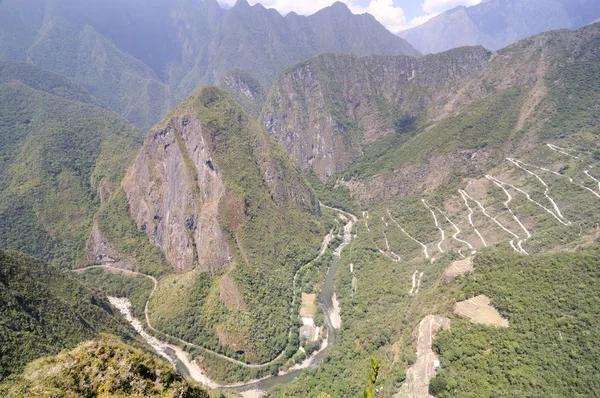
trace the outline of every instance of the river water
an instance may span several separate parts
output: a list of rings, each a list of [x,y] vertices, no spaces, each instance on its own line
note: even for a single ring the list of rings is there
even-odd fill
[[[350,242],[352,238],[351,230],[356,220],[352,215],[344,230],[344,240],[335,251],[325,278],[323,286],[317,302],[323,311],[325,321],[327,325],[327,347],[316,354],[307,368],[296,370],[281,376],[273,376],[257,381],[232,387],[212,387],[216,390],[234,390],[240,392],[253,390],[266,391],[277,385],[289,383],[298,377],[304,370],[318,367],[327,353],[336,343],[336,330],[331,318],[335,318],[335,326],[339,328],[339,316],[334,305],[334,285],[335,275],[340,259],[341,252]],[[166,344],[158,341],[152,336],[147,335],[143,329],[141,323],[129,312],[130,301],[125,299],[109,298],[140,333],[158,352],[169,357],[177,370],[183,377],[193,380],[190,370],[178,356],[177,352]],[[121,302],[126,300],[128,303]]]
[[[329,314],[333,307],[332,301],[334,292],[334,285],[335,273],[340,259],[334,255],[329,268],[321,292],[318,299],[318,303],[324,314],[324,319],[327,325],[328,331],[327,344],[327,348],[319,352],[314,358],[308,369],[315,368],[320,364],[327,353],[335,344],[336,340],[336,330],[332,325]],[[300,369],[281,376],[274,376],[238,387],[217,389],[217,391],[226,389],[235,390],[240,392],[252,390],[258,390],[267,391],[277,385],[286,384],[291,382],[297,378],[305,369]]]

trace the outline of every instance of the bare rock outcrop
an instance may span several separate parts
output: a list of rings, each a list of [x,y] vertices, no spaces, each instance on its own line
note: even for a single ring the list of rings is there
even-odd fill
[[[224,267],[232,261],[228,240],[224,235],[218,220],[218,206],[225,193],[222,175],[211,159],[211,152],[203,136],[201,122],[194,116],[187,116],[183,118],[174,118],[166,127],[152,130],[146,139],[143,148],[128,173],[123,183],[133,217],[139,228],[146,232],[152,242],[162,249],[171,265],[178,270],[189,269],[198,264],[204,269],[213,271]]]

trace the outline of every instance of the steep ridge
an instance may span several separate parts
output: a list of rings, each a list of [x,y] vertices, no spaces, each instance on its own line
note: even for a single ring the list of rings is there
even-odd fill
[[[283,149],[271,141],[259,124],[246,115],[228,94],[214,87],[205,87],[196,92],[176,109],[147,136],[143,147],[123,182],[131,216],[140,230],[145,232],[152,243],[161,249],[170,265],[183,273],[168,275],[162,279],[150,305],[151,321],[160,330],[184,340],[239,357],[251,362],[268,360],[269,356],[280,352],[286,344],[292,279],[296,269],[307,262],[319,246],[320,236],[324,231],[320,221],[320,207],[315,195],[287,158]],[[196,327],[186,326],[190,318],[196,319]]]
[[[490,54],[481,47],[457,49],[447,53],[420,58],[371,56],[366,57],[338,54],[324,54],[304,62],[285,71],[276,81],[270,91],[260,119],[273,138],[285,146],[294,162],[303,169],[312,168],[320,178],[324,179],[347,168],[350,163],[364,153],[369,144],[388,136],[406,136],[415,129],[419,118],[430,112],[434,115],[440,112],[441,103],[445,103],[470,79],[483,69],[489,60]]]
[[[93,218],[101,203],[107,201],[116,191],[128,165],[132,160],[141,142],[142,133],[110,110],[100,107],[90,94],[62,76],[19,62],[0,62],[0,248],[20,250],[66,267],[72,267],[76,262],[84,260],[86,241],[92,230]]]
[[[504,158],[492,148],[504,142],[511,130],[522,130],[525,123],[533,120],[536,107],[547,103],[547,81],[568,58],[564,52],[594,51],[586,47],[598,34],[598,24],[574,32],[566,31],[549,32],[530,38],[492,54],[479,47],[465,47],[416,59],[408,57],[356,57],[344,55],[321,55],[287,70],[277,80],[271,89],[261,115],[261,121],[274,139],[284,145],[294,162],[303,169],[311,169],[323,180],[332,175],[346,170],[355,160],[360,159],[345,175],[350,178],[355,175],[372,176],[365,186],[351,185],[351,189],[364,200],[417,192],[427,187],[439,186],[451,171],[456,169],[466,171],[471,158],[480,171]],[[403,184],[394,183],[390,178],[402,179]],[[429,165],[422,164],[429,157]],[[396,166],[405,162],[403,169]],[[434,176],[427,170],[436,171]],[[462,139],[454,140],[458,134]]]
[[[571,29],[578,29],[596,20],[600,15],[600,7],[595,1],[547,0],[491,0],[469,7],[460,6],[444,12],[419,26],[399,32],[399,36],[405,39],[425,54],[441,52],[457,47],[469,45],[481,45],[490,50],[496,50],[509,45],[526,37],[547,31],[566,28]]]
[[[283,68],[325,51],[352,52],[362,55],[377,53],[395,55],[401,54],[420,55],[407,42],[389,32],[370,15],[354,15],[340,2],[308,17],[291,14],[284,17],[272,9],[268,10],[259,4],[252,7],[244,0],[227,10],[222,9],[216,0],[144,0],[140,1],[92,0],[84,3],[76,0],[5,0],[0,5],[0,59],[25,61],[67,76],[85,88],[98,99],[144,131],[148,130],[170,110],[202,84],[218,84],[235,69],[243,69],[267,87]]]

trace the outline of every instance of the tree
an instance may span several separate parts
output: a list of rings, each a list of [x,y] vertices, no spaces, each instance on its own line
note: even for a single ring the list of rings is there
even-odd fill
[[[435,376],[430,382],[429,389],[429,393],[434,396],[438,396],[447,389],[447,382],[445,378],[440,376]]]

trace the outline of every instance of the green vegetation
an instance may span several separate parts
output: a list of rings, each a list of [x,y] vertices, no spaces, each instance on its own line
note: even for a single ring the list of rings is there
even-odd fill
[[[107,200],[117,189],[128,165],[139,147],[142,133],[112,112],[84,101],[91,101],[89,95],[63,77],[24,64],[0,63],[0,248],[22,251],[64,267],[71,267],[84,260],[86,242],[91,230],[94,214],[103,200]]]
[[[138,229],[136,224],[131,218],[126,196],[122,189],[119,189],[109,202],[101,207],[97,214],[98,224],[99,228],[106,236],[107,240],[113,244],[119,252],[131,257],[135,261],[136,270],[149,275],[158,276],[168,272],[170,268],[161,250],[150,242],[146,234]]]
[[[222,89],[229,92],[242,107],[247,114],[255,118],[259,116],[267,94],[265,88],[249,73],[243,70],[236,68],[221,80],[218,86]]]
[[[152,322],[157,329],[174,336],[248,362],[259,363],[268,362],[284,350],[287,344],[290,325],[289,309],[292,301],[292,280],[296,271],[315,257],[322,238],[328,233],[319,217],[320,210],[316,196],[292,164],[282,148],[270,140],[265,130],[255,121],[245,114],[230,95],[214,87],[207,87],[199,90],[169,115],[160,126],[168,126],[172,118],[196,115],[202,124],[202,133],[211,151],[211,161],[222,176],[226,189],[225,197],[219,204],[219,223],[229,239],[235,261],[230,270],[211,274],[195,270],[169,275],[163,278],[150,306]],[[221,298],[221,279],[226,277],[233,281],[236,291],[232,292],[244,305],[238,306],[227,305]]]
[[[75,278],[79,280],[91,290],[100,292],[97,294],[121,298],[126,296],[131,302],[133,315],[140,320],[145,319],[144,309],[146,303],[153,288],[153,282],[149,278],[139,275],[125,275],[97,268],[93,268],[81,272],[77,272],[73,274]]]
[[[554,73],[547,77],[546,81],[551,90],[544,103],[552,109],[546,128],[543,132],[544,138],[550,139],[563,138],[583,130],[591,132],[597,136],[600,132],[600,123],[598,119],[598,98],[600,94],[600,56],[596,50],[598,46],[599,38],[594,38],[583,43],[580,50],[572,61],[559,65]]]
[[[109,333],[118,335],[127,340],[134,340],[135,334],[118,314],[114,313],[104,295],[97,294],[72,277],[71,273],[40,262],[28,256],[15,252],[0,251],[0,377],[19,371],[30,361],[45,355],[54,354],[65,348],[72,348],[83,340],[97,337],[99,333]]]
[[[320,201],[325,205],[343,210],[352,213],[357,212],[360,207],[357,201],[351,198],[349,190],[344,186],[336,184],[333,178],[324,183],[320,180],[313,170],[310,169],[304,173],[308,182],[315,191]]]
[[[447,118],[432,125],[425,125],[419,120],[398,122],[397,126],[403,126],[396,135],[385,138],[373,144],[365,152],[365,156],[361,158],[342,174],[347,179],[354,177],[365,178],[380,174],[384,174],[392,172],[404,164],[426,162],[430,156],[450,153],[463,149],[497,148],[505,144],[518,119],[525,88],[516,87],[503,90],[496,94],[484,99],[464,106],[457,116]]]
[[[109,335],[105,335],[98,340],[83,343],[71,351],[65,351],[56,356],[39,359],[27,366],[22,374],[11,376],[0,383],[0,395],[7,398],[30,397],[106,397],[110,396],[149,397],[209,398],[209,394],[203,387],[185,380],[167,363],[155,356],[121,343],[119,339]]]
[[[373,389],[378,377],[380,366],[377,362],[377,361],[372,358],[371,359],[371,364],[372,368],[371,375],[368,388],[365,388],[363,396],[365,397],[363,398],[373,398],[374,394]]]
[[[501,396],[593,396],[600,386],[597,376],[600,353],[597,342],[600,337],[600,299],[597,294],[600,288],[600,253],[598,248],[569,253],[555,253],[524,257],[497,249],[476,257],[477,272],[462,281],[459,295],[466,298],[479,294],[489,295],[498,309],[510,322],[510,328],[497,328],[475,325],[464,319],[453,318],[451,330],[441,333],[434,343],[444,367],[437,374],[447,382],[446,388],[438,390],[439,396],[454,397],[472,397],[493,396],[501,392]]]

